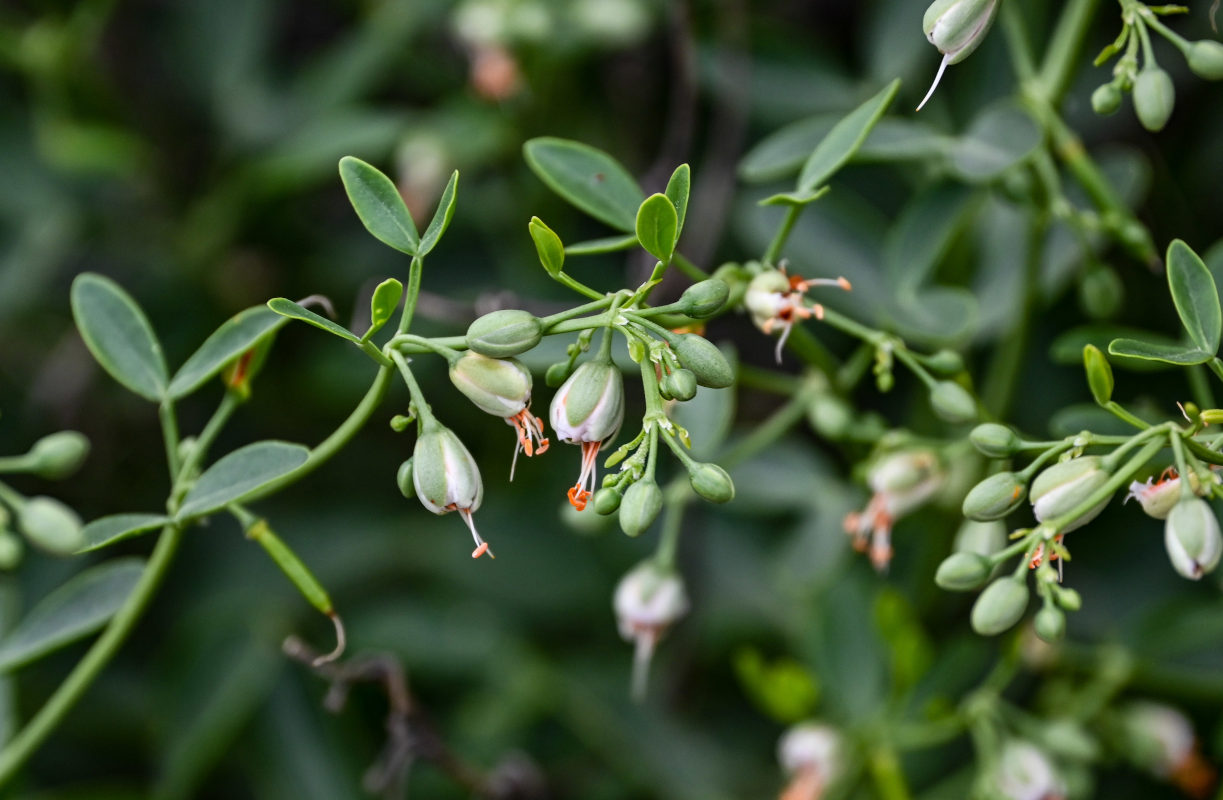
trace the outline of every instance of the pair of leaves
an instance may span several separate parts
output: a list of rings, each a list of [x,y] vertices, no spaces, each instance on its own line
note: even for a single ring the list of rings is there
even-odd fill
[[[1168,247],[1166,265],[1169,287],[1176,310],[1189,339],[1187,343],[1169,344],[1141,339],[1129,338],[1115,339],[1109,346],[1109,353],[1113,355],[1185,366],[1204,363],[1216,357],[1223,332],[1223,313],[1214,279],[1201,258],[1182,240],[1174,240]]]
[[[408,255],[422,258],[434,249],[453,218],[458,176],[458,171],[453,172],[444,190],[434,215],[423,235],[418,234],[415,224],[395,184],[382,172],[366,162],[351,156],[346,156],[339,161],[340,176],[350,201],[359,218],[370,233],[385,244]]]
[[[687,164],[682,164],[675,171],[669,181],[664,193],[657,193],[647,198],[638,209],[635,221],[635,231],[641,246],[663,264],[669,263],[677,245],[685,219],[690,189],[690,170]]]
[[[236,315],[219,327],[183,365],[173,377],[169,377],[161,347],[146,316],[135,300],[109,278],[93,273],[83,273],[74,280],[71,291],[71,306],[76,324],[86,345],[100,365],[118,382],[133,392],[153,402],[179,399],[192,393],[242,354],[270,339],[286,321],[262,307],[252,307]]]
[[[267,309],[283,319],[295,319],[311,325],[357,345],[361,345],[368,340],[389,321],[403,296],[403,284],[395,278],[388,278],[377,286],[371,298],[371,325],[364,335],[359,337],[348,329],[306,308],[300,304],[282,297],[274,298],[267,302]]]

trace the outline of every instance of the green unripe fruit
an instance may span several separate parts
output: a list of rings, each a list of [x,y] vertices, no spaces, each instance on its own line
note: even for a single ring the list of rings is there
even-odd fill
[[[735,495],[734,483],[727,472],[717,464],[703,463],[695,466],[690,473],[690,482],[693,489],[699,496],[708,501],[716,503],[726,503],[733,499]]]
[[[1022,442],[1010,427],[995,423],[984,423],[975,427],[969,435],[969,440],[978,451],[990,458],[1007,458],[1019,452]]]
[[[1098,87],[1091,96],[1091,104],[1094,112],[1099,115],[1104,116],[1112,115],[1118,111],[1122,102],[1122,91],[1116,83],[1108,83]]]
[[[24,551],[22,541],[10,531],[0,529],[0,570],[8,571],[16,568],[20,564]]]
[[[619,511],[619,522],[623,531],[630,537],[637,537],[646,531],[657,517],[662,508],[664,498],[661,488],[651,479],[642,479],[631,486],[624,494]]]
[[[1079,285],[1079,305],[1088,316],[1101,320],[1111,318],[1120,310],[1124,297],[1124,285],[1120,278],[1112,269],[1105,267],[1098,267],[1089,270],[1083,277]]]
[[[472,351],[488,357],[501,358],[511,357],[532,349],[541,341],[543,333],[540,321],[526,310],[506,309],[487,314],[477,319],[469,326],[466,336],[467,345]]]
[[[936,383],[930,394],[930,402],[936,414],[942,419],[951,423],[965,423],[975,421],[978,417],[976,401],[969,392],[957,383],[945,380]]]
[[[695,284],[687,289],[681,296],[679,302],[679,308],[682,313],[694,319],[706,319],[712,317],[725,306],[730,295],[730,287],[724,282],[716,278],[711,278]]]
[[[1192,43],[1186,56],[1189,67],[1198,76],[1207,80],[1223,80],[1223,44],[1212,40],[1205,40]]]
[[[562,385],[569,377],[571,373],[571,367],[569,361],[565,361],[555,363],[548,367],[545,374],[545,382],[548,387],[552,388],[556,388]]]
[[[1057,642],[1064,638],[1066,626],[1066,618],[1062,611],[1052,606],[1046,606],[1036,613],[1034,620],[1034,627],[1037,634],[1042,640],[1052,643]]]
[[[985,589],[974,604],[971,614],[971,626],[980,635],[997,635],[1014,626],[1023,616],[1029,599],[1029,592],[1025,581],[1009,577],[1003,577],[996,580]]]
[[[598,490],[593,497],[593,507],[596,513],[600,515],[607,516],[613,514],[620,508],[622,500],[621,494],[616,489],[609,487]]]
[[[816,432],[828,439],[836,441],[845,437],[850,430],[854,423],[854,412],[843,400],[832,395],[823,394],[815,396],[808,407],[808,421]]]
[[[28,457],[31,463],[31,473],[43,478],[54,480],[63,479],[76,472],[87,457],[90,450],[89,440],[82,434],[75,431],[61,431],[42,438],[36,442],[29,452]]]
[[[962,372],[965,367],[963,359],[959,353],[945,349],[937,352],[925,359],[926,366],[933,371],[943,376],[953,376]]]
[[[993,567],[992,561],[978,554],[967,552],[957,552],[944,559],[936,571],[935,581],[938,586],[948,591],[968,591],[977,589],[988,579]]]
[[[695,374],[689,369],[679,369],[666,376],[663,380],[660,388],[666,392],[669,396],[677,400],[684,401],[692,399],[697,394],[697,380]]]
[[[413,483],[413,459],[408,457],[400,466],[397,471],[396,480],[399,490],[404,497],[408,499],[412,499],[416,497],[415,487]]]
[[[18,527],[32,544],[54,555],[71,555],[85,545],[81,520],[73,510],[54,498],[40,496],[29,499],[18,512],[17,519]]]
[[[681,364],[693,373],[698,384],[710,388],[727,388],[734,383],[734,372],[730,364],[718,348],[706,339],[696,334],[684,334],[676,336],[670,340],[670,344]]]
[[[1152,132],[1158,132],[1166,125],[1172,113],[1175,102],[1175,89],[1169,74],[1157,66],[1148,66],[1140,71],[1134,83],[1133,98],[1135,111],[1143,127]]]
[[[1015,472],[1001,472],[986,478],[973,487],[963,501],[962,510],[964,516],[977,521],[990,521],[1002,519],[1017,509],[1024,501],[1026,494],[1026,486]]]

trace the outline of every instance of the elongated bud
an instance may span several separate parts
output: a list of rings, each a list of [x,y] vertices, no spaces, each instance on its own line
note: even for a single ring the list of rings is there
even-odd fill
[[[962,505],[962,513],[970,519],[978,521],[990,521],[1002,519],[1018,508],[1022,503],[1026,494],[1026,486],[1015,472],[1002,472],[991,476],[978,483],[966,496]]]
[[[419,437],[414,447],[411,470],[413,483],[417,496],[425,507],[434,514],[443,514],[457,510],[476,511],[482,502],[483,488],[478,466],[465,445],[453,431],[436,423]]]
[[[1053,465],[1037,475],[1031,486],[1029,496],[1036,519],[1042,522],[1060,517],[1072,511],[1109,480],[1109,474],[1100,468],[1101,460],[1099,456],[1084,456]],[[1109,498],[1105,498],[1077,518],[1060,529],[1058,533],[1065,533],[1078,528],[1094,519],[1107,505]]]
[[[808,420],[814,430],[825,438],[836,441],[845,437],[853,427],[855,422],[855,411],[844,401],[832,394],[819,394],[813,398],[807,409]]]
[[[690,483],[694,491],[705,500],[716,503],[726,503],[733,499],[735,494],[734,484],[728,473],[719,465],[711,463],[703,463],[695,466],[690,472]]]
[[[1033,623],[1035,631],[1042,640],[1051,643],[1057,642],[1064,638],[1066,626],[1065,614],[1059,609],[1053,606],[1046,606],[1036,613]]]
[[[29,498],[17,513],[17,525],[31,544],[53,555],[71,555],[84,545],[82,522],[76,512],[58,500],[44,496]]]
[[[466,336],[467,345],[474,352],[494,358],[505,358],[515,356],[534,348],[542,340],[542,326],[538,319],[524,310],[504,309],[487,314],[477,319],[469,326]]]
[[[1178,502],[1168,515],[1165,525],[1165,545],[1174,568],[1184,577],[1196,580],[1210,572],[1218,565],[1223,549],[1223,538],[1217,518],[1207,501],[1196,497],[1188,497]]]
[[[596,492],[593,497],[593,506],[596,513],[603,516],[608,516],[616,512],[620,507],[622,500],[622,496],[616,489],[609,487],[605,487]]]
[[[984,423],[975,427],[969,435],[970,441],[976,449],[984,455],[993,458],[1006,458],[1014,455],[1019,452],[1022,442],[1012,429],[1006,426],[995,423]]]
[[[965,367],[962,355],[952,350],[944,349],[938,351],[927,358],[924,363],[929,369],[941,375],[948,376],[954,376],[964,371]]]
[[[1029,598],[1029,591],[1025,581],[1008,576],[997,579],[988,586],[977,599],[971,613],[971,625],[976,632],[982,635],[997,635],[1013,627],[1023,617]]]
[[[1120,108],[1122,101],[1122,91],[1118,85],[1111,82],[1100,86],[1095,89],[1091,97],[1092,110],[1098,115],[1105,116],[1115,114]]]
[[[1097,760],[1100,754],[1099,744],[1083,725],[1071,719],[1064,718],[1048,721],[1040,731],[1038,740],[1043,747],[1065,759],[1085,763]]]
[[[931,97],[941,78],[946,66],[960,62],[967,58],[984,40],[997,14],[999,0],[936,0],[928,8],[923,18],[923,29],[928,39],[944,56],[933,84],[918,108],[919,111]]]
[[[930,393],[930,400],[932,407],[937,415],[944,420],[951,423],[963,423],[974,422],[978,417],[976,401],[966,389],[957,383],[947,380],[936,382]]]
[[[1143,127],[1152,132],[1158,132],[1166,125],[1172,113],[1175,102],[1175,91],[1173,82],[1167,72],[1157,66],[1148,66],[1141,70],[1135,80],[1133,90],[1133,99],[1135,111]]]
[[[20,563],[24,554],[24,547],[20,538],[16,536],[13,532],[0,527],[0,570],[8,571],[16,568]]]
[[[618,368],[609,361],[596,359],[581,364],[555,394],[550,409],[550,420],[560,439],[572,443],[605,442],[617,433],[623,420],[624,410],[623,378]]]
[[[1090,390],[1095,401],[1102,406],[1110,402],[1114,386],[1114,379],[1111,367],[1100,349],[1093,345],[1085,345],[1083,352],[1084,366]]]
[[[698,386],[696,376],[690,369],[678,369],[666,376],[663,381],[661,388],[671,397],[680,401],[686,401],[692,399],[696,394]]]
[[[1207,80],[1223,80],[1223,44],[1212,40],[1203,40],[1192,43],[1187,54],[1187,61],[1190,68],[1196,75]]]
[[[670,339],[670,345],[682,365],[693,373],[698,384],[710,388],[726,388],[734,383],[734,372],[730,364],[718,348],[706,339],[696,334],[683,334]]]
[[[398,489],[405,498],[411,499],[416,497],[413,475],[413,459],[409,458],[402,462],[397,471],[396,478]]]
[[[474,352],[469,352],[455,360],[450,366],[449,375],[453,384],[479,408],[486,413],[503,418],[512,417],[527,407],[531,396],[532,380],[530,372],[518,360],[511,358],[490,358]]]
[[[572,373],[572,368],[568,360],[551,364],[545,372],[545,382],[548,387],[555,388],[559,387],[569,378]]]
[[[694,319],[707,319],[718,313],[726,304],[730,294],[729,286],[723,280],[712,278],[697,283],[687,289],[681,296],[679,302],[679,308],[682,313]]]
[[[982,555],[968,552],[956,552],[943,560],[936,572],[935,581],[938,586],[948,591],[970,591],[979,588],[988,579],[993,568],[993,563]]]
[[[76,472],[87,457],[90,450],[89,440],[81,433],[74,431],[61,431],[49,435],[37,441],[29,451],[30,472],[45,479],[56,480],[65,478]]]
[[[663,501],[663,493],[657,483],[648,478],[643,478],[628,488],[623,497],[619,510],[619,520],[622,530],[630,537],[639,536],[647,530],[661,512]]]

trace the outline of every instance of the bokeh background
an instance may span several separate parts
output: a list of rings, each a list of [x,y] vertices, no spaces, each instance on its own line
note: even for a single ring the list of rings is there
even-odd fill
[[[420,332],[452,336],[480,311],[512,305],[550,312],[574,302],[539,269],[525,224],[536,213],[570,242],[607,233],[548,193],[521,161],[521,143],[538,134],[582,139],[615,155],[654,192],[680,161],[694,165],[694,201],[681,249],[705,268],[759,254],[778,215],[753,203],[774,185],[739,180],[743,155],[785,124],[827,125],[897,76],[905,80],[893,114],[909,120],[938,62],[920,30],[923,1],[389,0],[86,0],[60,3],[7,0],[0,20],[0,446],[19,453],[41,435],[67,426],[87,433],[95,448],[86,468],[66,484],[18,483],[27,494],[55,493],[89,517],[161,507],[167,489],[155,410],[97,370],[71,324],[67,287],[79,271],[99,271],[121,282],[147,310],[173,369],[225,318],[272,296],[326,295],[357,330],[377,281],[406,275],[407,260],[368,236],[346,202],[335,164],[355,154],[388,171],[425,220],[451,169],[462,171],[455,221],[427,266]],[[647,704],[628,702],[630,648],[617,637],[610,599],[616,581],[654,545],[563,510],[579,455],[558,444],[507,482],[512,436],[503,423],[464,406],[437,363],[423,369],[426,392],[481,461],[487,490],[477,521],[500,558],[474,565],[460,520],[434,517],[396,491],[394,474],[413,442],[387,425],[407,404],[401,388],[353,444],[322,470],[259,508],[324,581],[349,627],[352,653],[387,652],[399,660],[433,731],[472,769],[543,776],[550,798],[700,800],[772,797],[782,784],[773,749],[786,723],[814,714],[841,723],[871,719],[897,684],[921,683],[915,702],[934,710],[954,702],[985,673],[1002,648],[967,631],[968,598],[939,592],[930,580],[958,525],[954,502],[901,523],[893,571],[882,579],[846,548],[839,520],[866,497],[850,472],[866,452],[830,446],[803,428],[734,474],[740,496],[730,508],[690,510],[680,560],[695,606],[659,651]],[[192,531],[159,599],[129,645],[34,760],[10,796],[44,798],[353,798],[385,742],[385,694],[358,686],[341,714],[323,710],[324,681],[277,650],[289,632],[328,648],[332,632],[230,519]],[[1076,544],[1072,583],[1086,599],[1070,630],[1085,652],[1112,641],[1160,655],[1170,672],[1145,690],[1189,709],[1218,755],[1223,645],[1218,582],[1187,585],[1165,564],[1159,524],[1114,507]],[[1178,236],[1205,254],[1223,233],[1223,87],[1193,79],[1169,47],[1159,49],[1178,86],[1176,114],[1158,137],[1142,132],[1129,108],[1106,120],[1092,115],[1086,98],[1108,75],[1089,60],[1117,31],[1115,7],[1101,2],[1097,31],[1082,56],[1066,114],[1133,200],[1161,247]],[[359,399],[373,370],[366,358],[314,329],[291,325],[216,453],[262,437],[317,443]],[[879,283],[892,221],[940,173],[937,164],[877,157],[841,175],[833,195],[805,218],[789,252],[798,271]],[[1075,245],[1064,231],[1051,242],[1014,424],[1039,436],[1099,422],[1062,408],[1089,400],[1073,346],[1058,337],[1084,322]],[[1013,187],[974,189],[972,218],[940,264],[938,282],[976,293],[976,314],[949,338],[981,360],[1019,314],[1006,300],[1017,271]],[[936,133],[959,136],[982,109],[1013,90],[1004,42],[999,35],[955,68],[917,122]],[[1119,319],[1171,334],[1175,320],[1159,270],[1105,250],[1126,291]],[[694,427],[711,439],[753,426],[779,402],[764,393],[728,390],[702,400]],[[920,797],[963,797],[969,749],[965,741],[905,761]],[[11,603],[27,607],[89,559],[57,560],[32,552],[5,582]],[[13,676],[17,719],[30,715],[84,651],[77,645]],[[885,398],[867,386],[855,400],[898,426],[938,432],[918,388],[904,381]],[[1118,395],[1144,395],[1162,414],[1187,393],[1179,375],[1120,373]],[[578,278],[610,290],[640,279],[646,264],[617,254],[574,266]],[[738,317],[710,326],[746,363],[770,367],[772,345]],[[1176,796],[1119,766],[1100,773],[1099,798]],[[449,775],[426,763],[408,779],[415,798],[469,797]],[[198,431],[222,392],[216,385],[181,405],[183,430]],[[1022,11],[1039,43],[1060,2],[1029,0]],[[1192,38],[1211,35],[1203,2],[1176,28]],[[1057,698],[1025,674],[1014,697],[1039,705]],[[557,349],[531,360],[541,375]],[[818,332],[839,353],[850,344]]]

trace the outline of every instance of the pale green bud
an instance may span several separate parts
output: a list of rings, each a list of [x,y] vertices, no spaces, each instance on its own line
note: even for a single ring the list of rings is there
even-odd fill
[[[1118,85],[1111,82],[1100,86],[1095,89],[1091,97],[1091,103],[1093,110],[1097,115],[1106,116],[1116,113],[1120,108],[1122,101],[1122,91]]]
[[[966,552],[986,556],[990,556],[1005,548],[1007,541],[1007,528],[1001,521],[981,522],[966,519],[961,525],[955,536],[953,547],[956,552]]]
[[[531,374],[520,362],[512,358],[490,358],[474,352],[469,352],[455,360],[450,366],[449,375],[453,384],[479,408],[486,413],[503,418],[513,417],[525,409],[530,401],[532,382]]]
[[[990,521],[1002,519],[1018,508],[1022,503],[1026,494],[1026,487],[1017,474],[1012,472],[1001,472],[986,478],[973,487],[963,501],[962,510],[964,516],[977,521]]]
[[[622,496],[616,489],[609,487],[605,487],[594,493],[593,500],[593,506],[596,513],[603,516],[608,516],[616,512],[620,507],[622,500]]]
[[[1208,502],[1198,497],[1188,497],[1178,502],[1168,515],[1165,525],[1165,545],[1174,568],[1184,577],[1197,580],[1217,566],[1223,553],[1223,538],[1217,518]]]
[[[1190,68],[1196,75],[1207,80],[1223,80],[1223,44],[1212,40],[1203,40],[1192,43],[1187,54],[1187,61]]]
[[[824,437],[835,441],[845,437],[854,424],[855,417],[854,412],[846,402],[831,394],[820,394],[813,398],[807,409],[808,420],[814,430]]]
[[[14,569],[20,564],[24,553],[24,547],[21,539],[12,532],[6,529],[0,528],[0,570],[6,571]]]
[[[396,478],[397,486],[402,495],[408,499],[414,498],[416,495],[413,476],[413,459],[409,458],[402,462],[397,471]]]
[[[436,514],[458,511],[471,532],[476,548],[471,557],[477,558],[487,552],[492,555],[487,545],[476,530],[472,515],[482,502],[483,486],[477,463],[457,435],[434,420],[426,424],[424,433],[418,438],[413,451],[411,473],[416,495],[427,509]]]
[[[730,364],[718,348],[706,339],[696,334],[689,333],[673,337],[669,342],[675,354],[682,365],[693,373],[698,384],[710,388],[726,388],[734,384],[734,372]]]
[[[618,368],[609,361],[596,359],[581,364],[555,394],[550,409],[550,422],[561,440],[570,443],[583,443],[604,442],[614,437],[619,430],[624,417],[624,401],[623,378]]]
[[[81,433],[74,431],[62,431],[48,435],[37,441],[30,450],[27,457],[30,462],[30,472],[40,477],[52,480],[57,480],[65,478],[76,472],[87,457],[90,450],[89,440]]]
[[[1066,622],[1065,614],[1058,608],[1051,606],[1044,606],[1034,617],[1034,628],[1038,636],[1046,642],[1053,643],[1060,641],[1065,636]]]
[[[1015,625],[1023,617],[1029,598],[1029,591],[1025,581],[1008,576],[994,580],[982,593],[974,604],[971,614],[971,625],[976,632],[983,635],[994,635],[1002,633]]]
[[[976,553],[958,552],[947,557],[938,567],[935,578],[936,584],[945,590],[954,591],[968,591],[977,589],[988,579],[993,568],[993,563],[987,558]]]
[[[1084,456],[1053,465],[1037,475],[1030,488],[1029,497],[1037,520],[1043,522],[1060,517],[1072,511],[1109,480],[1109,474],[1100,468],[1101,458],[1097,456]],[[1105,498],[1077,518],[1059,529],[1058,533],[1065,533],[1085,525],[1097,516],[1108,503],[1109,498]]]
[[[1158,132],[1166,125],[1173,111],[1175,100],[1175,91],[1173,82],[1167,72],[1157,66],[1148,66],[1140,71],[1134,83],[1133,98],[1135,111],[1143,127],[1152,132]]]
[[[628,488],[624,494],[619,510],[619,520],[622,530],[630,537],[639,536],[647,530],[660,513],[663,505],[663,493],[657,483],[648,478],[643,478]]]
[[[84,545],[82,522],[76,512],[58,500],[50,497],[39,496],[28,499],[17,513],[17,526],[32,544],[54,555],[72,555]]]
[[[467,345],[473,351],[482,355],[497,358],[511,357],[532,349],[541,341],[543,333],[540,321],[525,310],[505,309],[487,314],[477,319],[469,326],[466,336]]]
[[[1041,731],[1040,741],[1049,751],[1057,753],[1062,757],[1073,761],[1088,762],[1096,760],[1099,756],[1100,750],[1098,743],[1080,723],[1064,718],[1048,722]]]
[[[734,484],[728,473],[719,465],[711,463],[702,463],[694,466],[690,472],[690,482],[694,491],[705,500],[716,503],[726,503],[734,498],[735,490]]]
[[[706,319],[715,315],[726,305],[730,292],[728,285],[722,280],[715,278],[711,278],[695,284],[687,289],[681,296],[679,302],[679,308],[682,313],[694,319]]]
[[[932,95],[948,65],[958,63],[968,57],[984,40],[997,15],[999,0],[935,0],[927,10],[923,18],[923,29],[928,39],[944,56],[933,84],[917,110],[922,108]]]
[[[924,361],[927,367],[940,375],[953,376],[963,372],[965,367],[962,355],[952,350],[942,349],[930,356]]]
[[[969,392],[959,384],[948,380],[944,380],[936,383],[930,394],[930,402],[936,414],[942,419],[951,423],[965,423],[975,421],[978,417],[977,405],[975,400]]]
[[[1006,426],[995,423],[984,423],[975,427],[969,435],[970,441],[976,449],[984,455],[993,458],[1007,458],[1019,452],[1022,442],[1012,429]]]
[[[696,395],[698,386],[696,376],[690,369],[678,369],[669,374],[663,379],[661,388],[671,397],[680,401],[686,401],[691,399]]]

